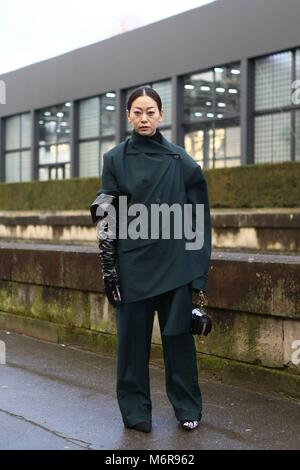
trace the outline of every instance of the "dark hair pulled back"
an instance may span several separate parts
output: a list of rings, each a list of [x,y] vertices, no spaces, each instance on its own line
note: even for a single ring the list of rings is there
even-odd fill
[[[152,87],[146,86],[141,86],[133,91],[130,95],[127,102],[127,110],[130,111],[132,104],[134,100],[141,96],[148,96],[152,98],[157,104],[159,111],[163,110],[162,109],[162,104],[160,96]]]

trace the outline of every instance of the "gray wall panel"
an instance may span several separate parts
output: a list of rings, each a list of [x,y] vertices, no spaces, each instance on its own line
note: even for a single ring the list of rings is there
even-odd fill
[[[93,95],[129,87],[149,81],[155,81],[206,68],[210,66],[248,58],[300,45],[299,25],[300,11],[300,0],[219,0],[210,4],[126,33],[108,39],[0,76],[7,84],[7,104],[0,106],[0,117]]]

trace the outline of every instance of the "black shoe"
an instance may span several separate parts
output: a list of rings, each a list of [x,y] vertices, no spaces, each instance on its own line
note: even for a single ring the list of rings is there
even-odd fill
[[[198,420],[194,420],[188,421],[190,420],[183,420],[185,421],[180,421],[180,424],[182,428],[186,431],[191,431],[195,429],[199,426],[199,422]]]
[[[152,423],[150,422],[140,422],[133,426],[125,425],[125,428],[138,430],[139,431],[147,433],[151,432],[152,427]]]

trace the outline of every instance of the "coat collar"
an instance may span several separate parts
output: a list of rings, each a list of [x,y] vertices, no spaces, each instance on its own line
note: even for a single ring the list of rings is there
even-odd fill
[[[131,135],[128,139],[128,143],[126,153],[131,154],[141,153],[162,154],[177,154],[179,151],[174,150],[173,146],[161,133],[161,143],[153,139],[148,138],[144,136],[139,135],[137,132],[133,131]]]

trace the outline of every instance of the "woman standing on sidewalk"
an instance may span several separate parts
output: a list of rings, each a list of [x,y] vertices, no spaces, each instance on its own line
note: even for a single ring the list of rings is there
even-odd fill
[[[102,189],[97,193],[104,206],[113,201],[114,207],[118,207],[118,216],[127,217],[120,204],[121,196],[127,196],[127,208],[137,203],[143,204],[148,210],[154,204],[192,204],[192,224],[195,231],[195,204],[204,204],[204,245],[199,249],[187,250],[184,236],[179,239],[143,238],[132,238],[102,239],[105,228],[105,217],[98,222],[98,233],[103,280],[106,294],[110,302],[116,306],[116,314],[118,341],[117,384],[117,398],[125,427],[150,433],[152,424],[149,376],[149,361],[154,312],[158,313],[164,357],[167,395],[172,405],[177,419],[185,431],[197,428],[202,415],[202,400],[199,386],[194,339],[190,331],[192,306],[199,293],[206,291],[208,270],[211,253],[211,224],[206,182],[200,167],[182,148],[169,142],[158,129],[163,117],[161,98],[155,90],[149,87],[140,87],[133,92],[127,101],[127,118],[134,128],[131,136],[103,155]],[[128,216],[131,222],[135,217]]]

